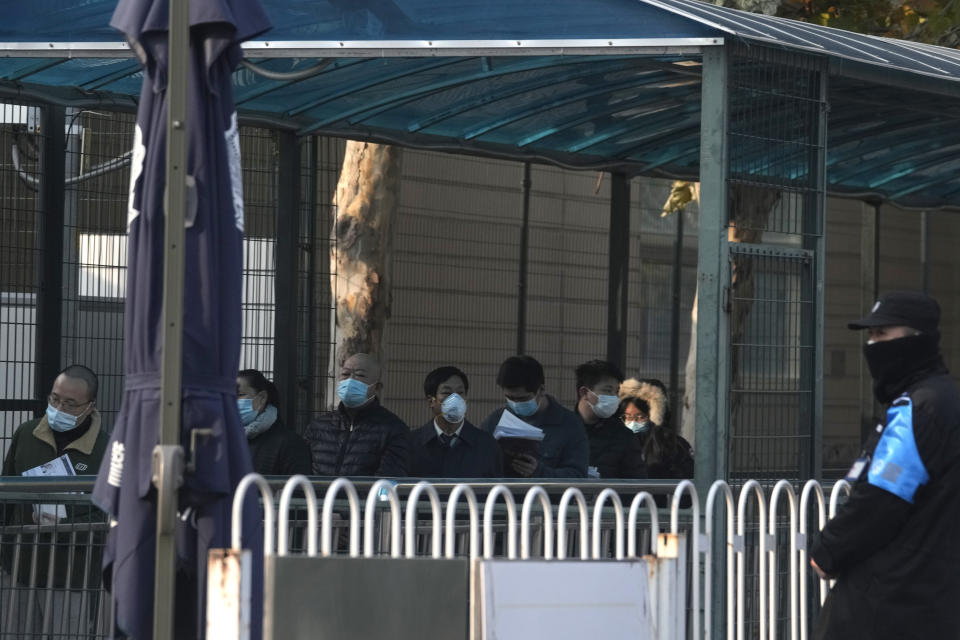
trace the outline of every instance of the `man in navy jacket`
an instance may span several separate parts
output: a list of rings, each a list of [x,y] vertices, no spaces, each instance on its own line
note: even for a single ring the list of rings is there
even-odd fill
[[[504,461],[505,473],[516,477],[575,478],[586,478],[590,446],[582,422],[576,414],[565,408],[545,391],[545,381],[543,369],[539,362],[530,356],[522,355],[507,358],[501,365],[497,378],[497,384],[503,392],[507,406],[493,411],[479,427],[492,434],[505,411],[509,411],[522,420],[543,430],[544,436],[538,447],[538,457],[525,452],[510,456]]]
[[[424,392],[433,418],[412,434],[412,458],[410,476],[425,478],[498,478],[503,476],[500,450],[492,436],[474,426],[466,419],[469,382],[465,373],[454,366],[444,366],[430,371],[424,382]]]

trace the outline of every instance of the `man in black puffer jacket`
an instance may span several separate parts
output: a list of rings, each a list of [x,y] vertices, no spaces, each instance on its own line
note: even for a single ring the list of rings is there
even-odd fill
[[[874,380],[874,394],[887,409],[885,418],[846,477],[854,485],[849,499],[825,527],[811,553],[811,565],[823,577],[837,578],[821,613],[815,637],[827,640],[927,640],[960,639],[960,551],[956,550],[960,532],[960,395],[939,353],[939,304],[927,295],[911,292],[893,292],[882,297],[868,316],[849,326],[853,329],[868,329],[871,336],[863,351]]]
[[[341,368],[337,393],[341,401],[336,410],[319,416],[308,425],[305,437],[311,449],[313,474],[325,476],[356,476],[403,477],[408,475],[410,451],[409,429],[401,419],[381,405],[377,396],[382,388],[380,364],[371,355],[361,353],[348,357]]]

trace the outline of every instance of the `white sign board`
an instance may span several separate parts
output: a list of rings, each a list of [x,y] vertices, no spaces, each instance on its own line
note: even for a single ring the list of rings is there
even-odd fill
[[[481,637],[485,640],[530,640],[534,638],[549,638],[553,640],[588,640],[599,638],[606,640],[646,640],[652,638],[652,626],[647,562],[643,560],[631,561],[493,561],[485,560],[477,564],[478,579],[477,591],[480,601]]]

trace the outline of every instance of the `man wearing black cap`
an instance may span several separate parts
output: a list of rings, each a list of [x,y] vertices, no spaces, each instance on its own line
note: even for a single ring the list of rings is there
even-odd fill
[[[821,577],[837,578],[820,614],[816,637],[826,640],[843,639],[899,640],[960,638],[960,461],[960,394],[950,377],[939,352],[939,306],[933,298],[917,292],[894,292],[883,295],[866,317],[848,326],[852,329],[866,329],[870,335],[863,352],[874,381],[874,396],[887,408],[885,417],[846,476],[853,486],[851,496],[824,528],[811,552],[811,564]]]

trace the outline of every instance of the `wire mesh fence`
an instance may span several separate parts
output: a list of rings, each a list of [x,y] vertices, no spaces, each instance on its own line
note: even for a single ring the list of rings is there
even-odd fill
[[[821,138],[825,108],[822,60],[761,47],[734,49],[730,67],[729,173],[728,178],[730,274],[727,305],[729,334],[728,411],[729,420],[728,459],[730,477],[805,477],[813,471],[816,409],[820,399],[814,371],[818,363],[816,324],[823,301],[817,294],[819,241],[824,231],[824,150]]]
[[[823,59],[764,47],[741,47],[733,51],[730,76],[729,169],[731,189],[731,217],[734,225],[740,232],[753,231],[757,239],[744,240],[753,243],[766,233],[796,236],[822,233],[822,216],[816,216],[816,202],[811,202],[810,197],[823,197],[823,188],[818,170],[822,151],[820,117],[826,110],[826,98],[822,87]]]
[[[733,256],[734,270],[741,278],[746,269],[753,270],[751,288],[738,286],[731,293],[731,321],[736,327],[731,333],[730,356],[730,435],[729,440],[730,472],[733,477],[802,477],[810,468],[803,463],[810,459],[812,443],[812,371],[804,364],[811,359],[814,347],[802,325],[812,322],[815,304],[802,284],[812,278],[809,256],[789,251],[745,251],[748,247],[736,247]]]
[[[335,215],[334,196],[344,153],[344,140],[314,137],[303,142],[301,149],[301,211],[298,240],[298,281],[297,314],[299,327],[297,347],[297,408],[293,423],[297,429],[307,424],[317,410],[330,404],[329,372],[335,336],[332,323],[331,272],[330,250],[335,242],[331,230]]]
[[[241,127],[240,132],[244,196],[244,231],[243,250],[244,274],[242,287],[243,329],[240,357],[240,369],[259,369],[269,378],[273,377],[275,356],[273,347],[275,334],[274,320],[276,303],[275,288],[277,193],[277,143],[275,135],[267,130],[250,127]]]
[[[60,361],[62,366],[74,363],[86,365],[97,373],[99,381],[98,406],[106,426],[111,427],[119,410],[123,384],[123,311],[127,285],[126,274],[127,249],[126,232],[129,185],[129,160],[135,119],[133,114],[80,110],[67,110],[62,243],[62,313],[60,334],[48,333],[43,340],[60,340]],[[53,380],[38,380],[38,384],[48,386]],[[42,175],[41,180],[56,180],[53,176]]]
[[[62,110],[64,132],[61,148],[46,142],[50,132],[41,130],[48,107],[6,104],[0,130],[0,146],[4,151],[0,167],[0,211],[4,226],[0,270],[0,454],[5,455],[16,426],[41,413],[55,372],[70,363],[86,364],[99,375],[100,391],[97,401],[105,429],[111,429],[121,402],[123,378],[123,316],[126,293],[126,231],[129,187],[129,159],[133,138],[134,114],[83,110]],[[244,250],[242,367],[260,368],[270,377],[274,371],[277,189],[278,168],[276,134],[266,129],[243,127],[241,137],[244,171],[246,236]],[[329,223],[305,210],[302,217],[311,222],[311,233],[296,243],[325,271]],[[314,207],[329,220],[329,193],[339,167],[335,152],[319,166]],[[304,299],[322,336],[329,333],[329,295]],[[326,362],[320,361],[304,372],[299,384],[308,389],[321,387],[314,379],[326,377]],[[323,344],[330,339],[304,332],[303,344]],[[41,372],[38,363],[46,353],[53,353],[53,363]],[[303,415],[318,409],[304,393]],[[329,286],[324,277],[313,277],[318,292]],[[63,175],[49,169],[63,163]],[[51,200],[49,193],[59,191],[59,199]]]
[[[36,308],[39,292],[38,272],[41,256],[38,242],[39,224],[42,206],[36,178],[40,163],[40,150],[37,143],[41,114],[37,107],[23,104],[7,103],[2,105],[3,121],[9,123],[0,127],[0,148],[10,151],[0,155],[0,225],[4,232],[0,234],[0,453],[6,453],[5,443],[19,424],[30,418],[39,407],[35,388]]]

